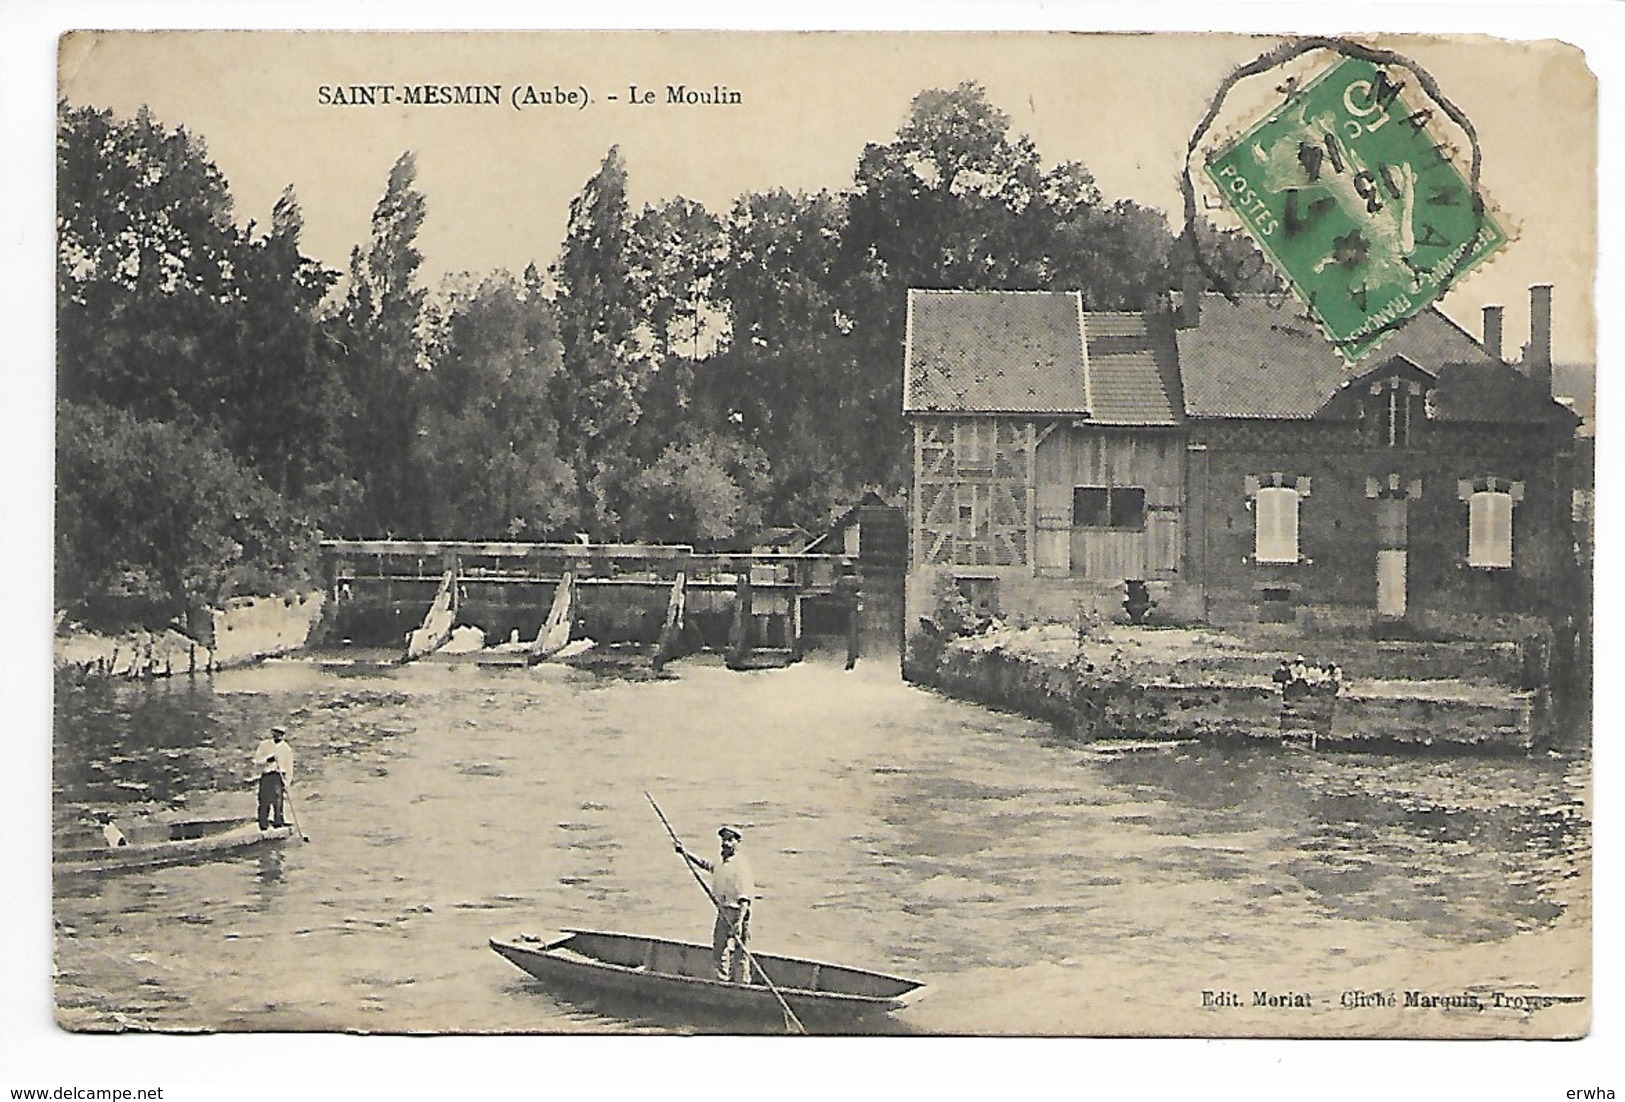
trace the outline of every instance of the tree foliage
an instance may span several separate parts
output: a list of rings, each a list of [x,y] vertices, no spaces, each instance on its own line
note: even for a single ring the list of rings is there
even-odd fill
[[[533,267],[522,284],[502,272],[487,278],[475,289],[454,292],[439,314],[427,352],[433,367],[424,380],[421,420],[413,457],[426,490],[428,530],[441,539],[542,539],[573,521],[575,503],[572,471],[557,453],[558,432],[549,401],[549,389],[560,367],[560,351],[551,308],[541,294],[540,279]]]
[[[56,550],[58,604],[99,623],[133,619],[163,625],[200,606],[217,606],[236,594],[276,594],[309,577],[315,534],[261,478],[238,462],[211,431],[136,417],[127,410],[62,401],[58,409]]]
[[[291,188],[277,204],[268,233],[234,223],[227,184],[199,141],[183,129],[168,130],[143,110],[132,120],[62,103],[58,122],[58,593],[64,606],[128,610],[138,604],[160,618],[240,592],[250,581],[268,591],[310,569],[313,551],[300,497],[342,482],[330,411],[341,405],[319,306],[332,275],[299,253],[300,216]]]
[[[350,469],[363,489],[359,514],[338,519],[351,534],[417,534],[424,531],[423,497],[410,462],[417,426],[419,392],[422,380],[422,320],[426,292],[416,280],[422,258],[415,241],[427,212],[423,195],[416,189],[416,159],[409,151],[396,160],[372,216],[370,242],[351,251],[348,289],[342,314],[346,382],[353,399],[344,437]]]
[[[641,296],[634,282],[625,170],[617,147],[611,147],[598,169],[570,204],[567,235],[554,271],[563,366],[552,389],[561,452],[573,469],[578,491],[577,522],[587,530],[607,537],[618,534],[635,468],[626,446],[641,413],[640,396],[650,368],[649,352],[639,337]]]
[[[133,121],[120,120],[108,112],[65,105],[59,105],[57,255],[59,393],[70,400],[110,402],[151,417],[207,416],[230,354],[220,346],[237,289],[233,281],[247,244],[232,220],[232,202],[223,177],[207,157],[203,143],[182,129],[166,130],[143,109]]]
[[[694,542],[704,545],[724,543],[748,535],[762,525],[759,504],[767,478],[766,458],[758,449],[706,435],[694,441],[668,445],[651,464],[637,476],[634,502],[629,519],[644,538],[672,542]]]

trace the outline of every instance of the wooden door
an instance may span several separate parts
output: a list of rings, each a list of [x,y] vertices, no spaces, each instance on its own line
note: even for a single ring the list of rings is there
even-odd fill
[[[1066,576],[1071,570],[1070,536],[1072,503],[1070,486],[1041,484],[1036,491],[1035,573],[1039,576]]]

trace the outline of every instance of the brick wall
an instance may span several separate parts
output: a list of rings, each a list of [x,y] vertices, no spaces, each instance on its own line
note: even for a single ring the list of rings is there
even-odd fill
[[[1332,630],[1356,630],[1376,618],[1378,552],[1384,545],[1372,489],[1406,496],[1407,619],[1419,623],[1500,616],[1545,615],[1562,606],[1573,578],[1571,508],[1567,463],[1560,458],[1561,437],[1554,429],[1532,426],[1427,425],[1415,447],[1377,447],[1357,422],[1216,421],[1192,424],[1189,498],[1192,502],[1187,575],[1205,582],[1209,619],[1221,623],[1285,620]],[[1458,495],[1458,484],[1490,477],[1523,483],[1523,495],[1513,512],[1513,566],[1491,570],[1467,566],[1468,506]],[[1248,485],[1279,473],[1285,486],[1307,478],[1308,495],[1299,502],[1299,563],[1278,565],[1254,562],[1254,513],[1248,501]]]

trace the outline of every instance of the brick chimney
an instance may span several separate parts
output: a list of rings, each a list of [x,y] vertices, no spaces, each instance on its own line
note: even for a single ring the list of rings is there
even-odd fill
[[[1532,285],[1530,289],[1530,341],[1527,359],[1527,369],[1531,377],[1542,384],[1546,393],[1550,395],[1552,388],[1552,352],[1551,348],[1552,294],[1552,285]]]
[[[1499,305],[1487,305],[1482,308],[1483,318],[1483,345],[1488,354],[1498,360],[1502,359],[1504,307]]]

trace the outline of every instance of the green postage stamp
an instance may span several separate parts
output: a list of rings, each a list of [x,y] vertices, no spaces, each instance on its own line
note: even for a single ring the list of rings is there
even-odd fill
[[[1348,362],[1357,361],[1403,321],[1420,311],[1508,240],[1431,126],[1435,110],[1408,101],[1405,72],[1346,55],[1205,163],[1209,177]]]

